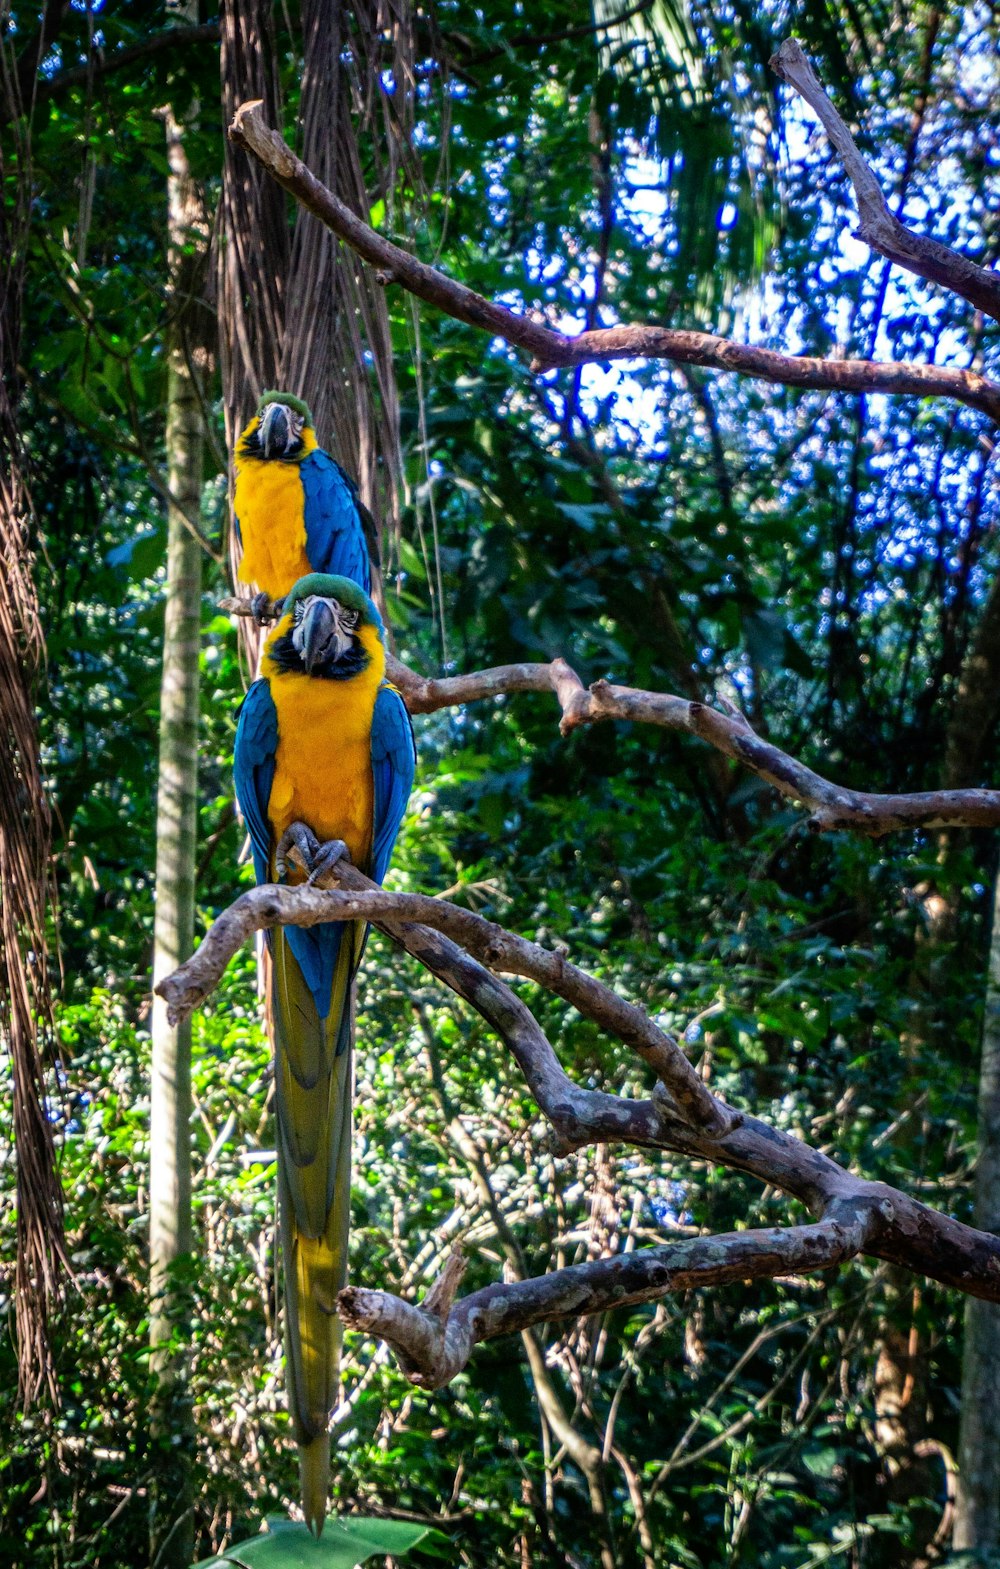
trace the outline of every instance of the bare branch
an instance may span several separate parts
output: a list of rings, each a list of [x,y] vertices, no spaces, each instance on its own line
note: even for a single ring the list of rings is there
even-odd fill
[[[413,944],[433,942],[434,929],[447,933],[491,970],[536,980],[636,1051],[657,1075],[670,1097],[673,1111],[694,1125],[720,1134],[734,1125],[739,1116],[709,1091],[675,1040],[652,1023],[640,1008],[624,1000],[557,952],[550,951],[445,900],[419,895],[386,893],[347,863],[339,863],[329,877],[353,891],[330,897],[323,889],[268,886],[247,893],[218,918],[193,957],[161,985],[160,992],[168,1002],[170,1022],[181,1022],[213,991],[232,956],[256,930],[280,924],[316,924],[332,919],[366,919],[377,925],[440,974],[441,954],[421,953]],[[519,1002],[505,987],[504,1007]],[[422,933],[412,922],[432,929]]]
[[[770,1228],[689,1239],[569,1267],[523,1281],[493,1284],[458,1301],[445,1316],[428,1304],[437,1282],[422,1305],[415,1305],[387,1292],[349,1286],[338,1295],[338,1311],[346,1326],[386,1340],[410,1381],[433,1389],[451,1381],[466,1365],[476,1344],[544,1322],[595,1313],[658,1299],[674,1291],[832,1268],[864,1251],[883,1223],[877,1205],[842,1199],[817,1223],[791,1228]]]
[[[877,1236],[867,1239],[865,1251],[987,1300],[1000,1300],[1000,1238],[964,1225],[886,1185],[857,1178],[821,1152],[749,1115],[736,1116],[716,1100],[721,1116],[710,1124],[683,1115],[673,1088],[685,1075],[670,1062],[661,1074],[670,1091],[655,1091],[651,1100],[636,1100],[578,1086],[564,1071],[542,1029],[519,997],[448,937],[430,928],[462,922],[464,936],[481,919],[442,900],[380,891],[352,867],[340,862],[332,875],[365,891],[337,892],[306,886],[265,885],[246,892],[218,918],[191,960],[156,988],[174,1010],[194,1007],[216,983],[230,957],[254,931],[278,924],[310,925],[332,920],[370,919],[475,1008],[503,1040],[564,1152],[595,1142],[625,1143],[671,1151],[747,1173],[802,1201],[813,1215],[824,1216],[836,1200],[877,1205],[883,1221]],[[524,941],[504,932],[514,953]],[[405,919],[420,914],[421,925]]]
[[[784,42],[770,61],[772,69],[808,103],[818,116],[853,185],[859,212],[859,236],[875,251],[923,279],[945,287],[995,319],[1000,321],[1000,274],[980,266],[941,243],[915,234],[890,213],[877,179],[861,155],[847,127],[824,90],[799,42],[792,37]]]
[[[409,712],[417,715],[511,693],[553,693],[561,708],[560,732],[565,736],[580,725],[613,720],[647,723],[696,736],[770,784],[785,798],[809,810],[809,826],[816,831],[853,831],[871,837],[916,827],[1000,827],[1000,790],[973,788],[890,794],[855,791],[834,783],[756,734],[744,716],[730,704],[727,712],[672,694],[658,693],[597,681],[587,689],[567,661],[559,657],[549,664],[530,662],[501,666],[445,678],[425,678],[389,654],[386,673],[401,692]],[[243,597],[220,600],[220,609],[241,616],[252,616],[251,602]]]
[[[785,385],[856,393],[875,392],[954,397],[1000,421],[1000,386],[972,371],[918,364],[828,360],[790,355],[732,342],[713,335],[642,324],[595,329],[570,338],[532,318],[511,312],[430,266],[376,232],[323,185],[264,120],[260,101],[251,101],[238,108],[228,133],[280,184],[378,272],[385,283],[394,282],[449,315],[531,353],[538,369],[644,356],[738,372]]]
[[[610,720],[641,722],[694,735],[765,780],[787,799],[802,804],[810,813],[810,826],[817,831],[852,830],[871,837],[914,827],[1000,827],[1000,791],[976,788],[891,795],[854,791],[830,781],[755,733],[746,718],[733,708],[726,712],[676,695],[650,692],[600,681],[586,689],[566,661],[509,665],[442,679],[424,678],[392,658],[388,663],[390,678],[399,688],[411,713],[421,713],[513,692],[553,692],[563,709],[560,730],[565,735],[578,725]]]

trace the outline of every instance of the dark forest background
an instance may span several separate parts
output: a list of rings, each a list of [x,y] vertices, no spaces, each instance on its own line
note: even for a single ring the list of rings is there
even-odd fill
[[[148,1561],[148,1494],[158,1459],[149,1435],[148,1224],[150,975],[165,543],[166,342],[179,306],[168,284],[165,103],[171,104],[205,209],[203,566],[197,911],[199,930],[250,880],[229,772],[245,669],[228,616],[226,431],[217,342],[224,128],[216,15],[127,0],[70,0],[37,54],[39,15],[17,3],[7,17],[7,74],[21,61],[35,109],[4,174],[30,169],[17,413],[36,528],[34,572],[47,651],[37,704],[54,817],[61,1067],[50,1085],[74,1285],[53,1328],[60,1406],[21,1412],[8,1288],[0,1288],[0,1563],[108,1569]],[[808,392],[659,361],[536,373],[522,356],[388,288],[389,357],[399,404],[399,486],[377,460],[386,604],[399,657],[428,675],[564,654],[583,677],[732,700],[783,749],[858,790],[901,791],[996,779],[995,702],[972,725],[956,694],[1000,566],[993,437],[988,416],[954,401]],[[341,61],[372,224],[481,292],[568,329],[635,319],[701,329],[796,352],[989,367],[998,329],[963,302],[885,264],[855,240],[851,190],[812,116],[766,68],[781,39],[798,35],[901,216],[990,265],[1000,244],[1000,13],[990,3],[944,8],[923,0],[651,1],[619,22],[606,0],[497,0],[485,8],[441,0],[406,14],[409,74],[400,71],[399,14],[344,13]],[[677,1032],[726,1099],[963,1219],[972,1219],[977,1087],[997,852],[991,834],[906,832],[880,840],[810,832],[803,814],[693,739],[621,724],[560,735],[551,699],[520,695],[416,719],[420,770],[389,886],[449,896],[571,955]],[[464,1564],[783,1569],[931,1564],[947,1556],[961,1405],[964,1300],[870,1261],[830,1275],[697,1292],[567,1325],[481,1347],[453,1385],[432,1396],[412,1389],[380,1346],[349,1336],[334,1460],[337,1507],[437,1522]],[[379,937],[369,944],[360,999],[352,1276],[402,1293],[424,1289],[458,1239],[470,1260],[467,1288],[675,1236],[778,1222],[789,1202],[736,1173],[610,1147],[556,1159],[525,1089],[480,1019]],[[193,1025],[195,1248],[189,1268],[197,1557],[240,1540],[296,1496],[276,1319],[270,1074],[249,950]],[[583,1083],[636,1086],[637,1065],[553,997],[523,988],[565,1064]],[[271,16],[282,127],[293,140],[301,103],[302,20],[294,3]],[[13,1278],[13,1162],[0,1134],[0,1263]],[[310,306],[298,304],[286,331],[309,335]],[[572,1454],[596,1451],[597,1493]]]

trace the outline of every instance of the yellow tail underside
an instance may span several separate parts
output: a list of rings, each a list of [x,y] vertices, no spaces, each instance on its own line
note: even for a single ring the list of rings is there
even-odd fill
[[[326,1514],[329,1471],[328,1416],[337,1400],[341,1327],[335,1313],[337,1294],[346,1282],[350,1207],[352,1065],[351,1034],[351,982],[358,942],[353,924],[345,929],[329,1016],[322,1020],[282,932],[275,934],[269,1001],[277,1090],[280,1230],[285,1284],[286,1385],[289,1411],[299,1452],[302,1504],[307,1522],[318,1533]]]

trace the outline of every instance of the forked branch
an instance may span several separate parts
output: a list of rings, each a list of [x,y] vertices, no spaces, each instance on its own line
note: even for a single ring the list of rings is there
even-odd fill
[[[338,1311],[346,1326],[382,1339],[390,1346],[410,1381],[427,1389],[448,1384],[467,1364],[476,1344],[560,1318],[582,1316],[656,1300],[672,1292],[790,1274],[805,1274],[834,1267],[862,1253],[882,1222],[877,1208],[870,1203],[845,1200],[833,1203],[818,1223],[786,1228],[767,1228],[681,1240],[557,1270],[528,1280],[493,1284],[446,1306],[432,1299],[416,1305],[388,1292],[358,1286],[345,1288],[338,1297]]]
[[[554,1132],[558,1153],[601,1142],[657,1148],[745,1172],[801,1201],[818,1220],[814,1225],[740,1233],[650,1249],[511,1285],[495,1285],[451,1304],[459,1272],[454,1266],[429,1305],[415,1306],[385,1293],[354,1287],[340,1299],[345,1322],[387,1338],[413,1381],[431,1386],[456,1375],[478,1342],[548,1319],[651,1299],[690,1285],[828,1268],[861,1252],[905,1266],[970,1294],[1000,1302],[1000,1239],[964,1225],[881,1183],[865,1181],[793,1136],[728,1107],[707,1089],[677,1044],[639,1010],[556,954],[445,900],[381,891],[352,866],[341,861],[323,880],[329,887],[267,885],[248,891],[218,918],[192,959],[159,986],[175,1020],[184,1017],[210,993],[231,957],[255,931],[280,924],[310,925],[333,920],[370,920],[477,1010],[504,1043]],[[658,1082],[647,1100],[581,1087],[566,1073],[535,1017],[495,970],[529,977],[559,994],[632,1049],[656,1072]]]
[[[886,794],[850,790],[824,777],[755,732],[743,714],[730,703],[725,711],[687,698],[598,681],[587,688],[566,660],[512,664],[443,678],[425,678],[390,655],[386,673],[401,692],[410,714],[426,713],[513,693],[554,694],[561,710],[560,731],[565,736],[578,726],[615,720],[649,724],[695,736],[766,781],[786,799],[803,806],[809,812],[809,826],[816,831],[853,831],[873,838],[904,829],[952,827],[1000,827],[1000,791],[977,788]],[[249,600],[225,599],[219,607],[236,615],[251,615]]]
[[[561,731],[564,735],[580,725],[610,720],[646,723],[696,736],[772,785],[782,796],[807,808],[810,826],[818,831],[850,830],[872,837],[916,827],[1000,827],[1000,791],[976,788],[896,794],[882,794],[852,790],[832,782],[754,732],[747,719],[732,704],[724,711],[686,698],[597,681],[587,688],[563,658],[547,664],[508,665],[439,680],[422,677],[397,661],[389,660],[389,673],[412,713],[421,713],[513,692],[553,692],[562,708]]]

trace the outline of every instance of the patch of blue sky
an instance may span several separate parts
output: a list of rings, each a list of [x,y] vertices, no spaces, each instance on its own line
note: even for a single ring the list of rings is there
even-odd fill
[[[568,262],[559,255],[548,257],[535,246],[529,246],[524,257],[524,264],[529,281],[534,283],[551,284],[566,274]],[[584,287],[589,287],[589,298],[593,297],[594,279],[589,275],[584,281]],[[555,298],[555,292],[553,288],[549,292],[549,297]]]
[[[793,101],[787,107],[785,165],[789,181],[830,181],[817,198],[819,213],[815,244],[828,294],[818,321],[806,305],[791,310],[783,279],[773,275],[739,302],[740,337],[752,342],[773,340],[771,323],[780,323],[780,349],[794,353],[824,352],[841,358],[870,352],[868,342],[858,343],[859,322],[856,281],[860,273],[872,293],[885,265],[852,233],[857,220],[851,193],[838,166],[830,162],[831,181],[823,162],[825,143],[804,107]],[[665,413],[665,381],[678,375],[671,367],[642,360],[581,367],[579,396],[589,419],[612,428],[620,439],[631,438],[652,454],[662,436]],[[940,292],[895,267],[889,274],[880,325],[871,351],[876,359],[931,359],[939,365],[968,364],[968,346],[960,332],[940,323],[948,307]],[[559,300],[564,308],[548,322],[569,337],[583,331],[596,286],[595,260],[579,244],[579,237],[569,236],[554,255],[537,243],[523,257],[527,288],[506,290],[500,302],[519,312]],[[643,237],[651,249],[666,254],[673,244],[668,166],[658,159],[636,155],[626,158],[618,193],[621,219]],[[932,213],[938,234],[944,223],[960,228],[968,223],[972,198],[957,163],[945,159],[910,197],[905,216],[922,228]],[[912,563],[928,545],[919,530],[880,508],[860,521],[878,530],[891,562]],[[896,399],[873,393],[867,401],[875,442],[890,437]],[[499,222],[507,212],[506,160],[501,156],[491,168],[489,194]],[[734,202],[723,201],[715,219],[721,232],[730,230],[740,219]],[[784,412],[776,410],[765,417],[776,428],[795,425],[794,403]],[[620,322],[611,299],[602,302],[598,325],[611,326]],[[891,150],[884,169],[876,170],[892,192]],[[823,447],[819,436],[801,448],[803,458]],[[509,355],[512,351],[501,340],[493,340],[491,352]],[[816,343],[817,324],[829,339],[829,347]]]
[[[623,435],[632,434],[649,446],[655,446],[663,433],[663,395],[661,386],[651,384],[649,363],[638,360],[584,365],[580,373],[580,402],[587,419],[606,418]],[[594,300],[597,285],[595,265],[584,265],[560,255],[548,255],[535,245],[525,253],[524,264],[528,282],[543,289],[548,300],[557,298],[557,282],[579,302],[580,310],[563,310],[552,324],[562,334],[574,336],[586,329],[585,306]],[[668,195],[664,187],[665,166],[657,160],[635,157],[625,165],[621,202],[623,209],[650,242],[662,245],[666,240]],[[524,311],[525,305],[520,291],[508,290],[499,300],[511,310]],[[618,325],[619,317],[606,303],[600,312],[600,326]],[[491,348],[502,351],[507,347],[495,339]],[[561,374],[552,372],[553,381]]]

